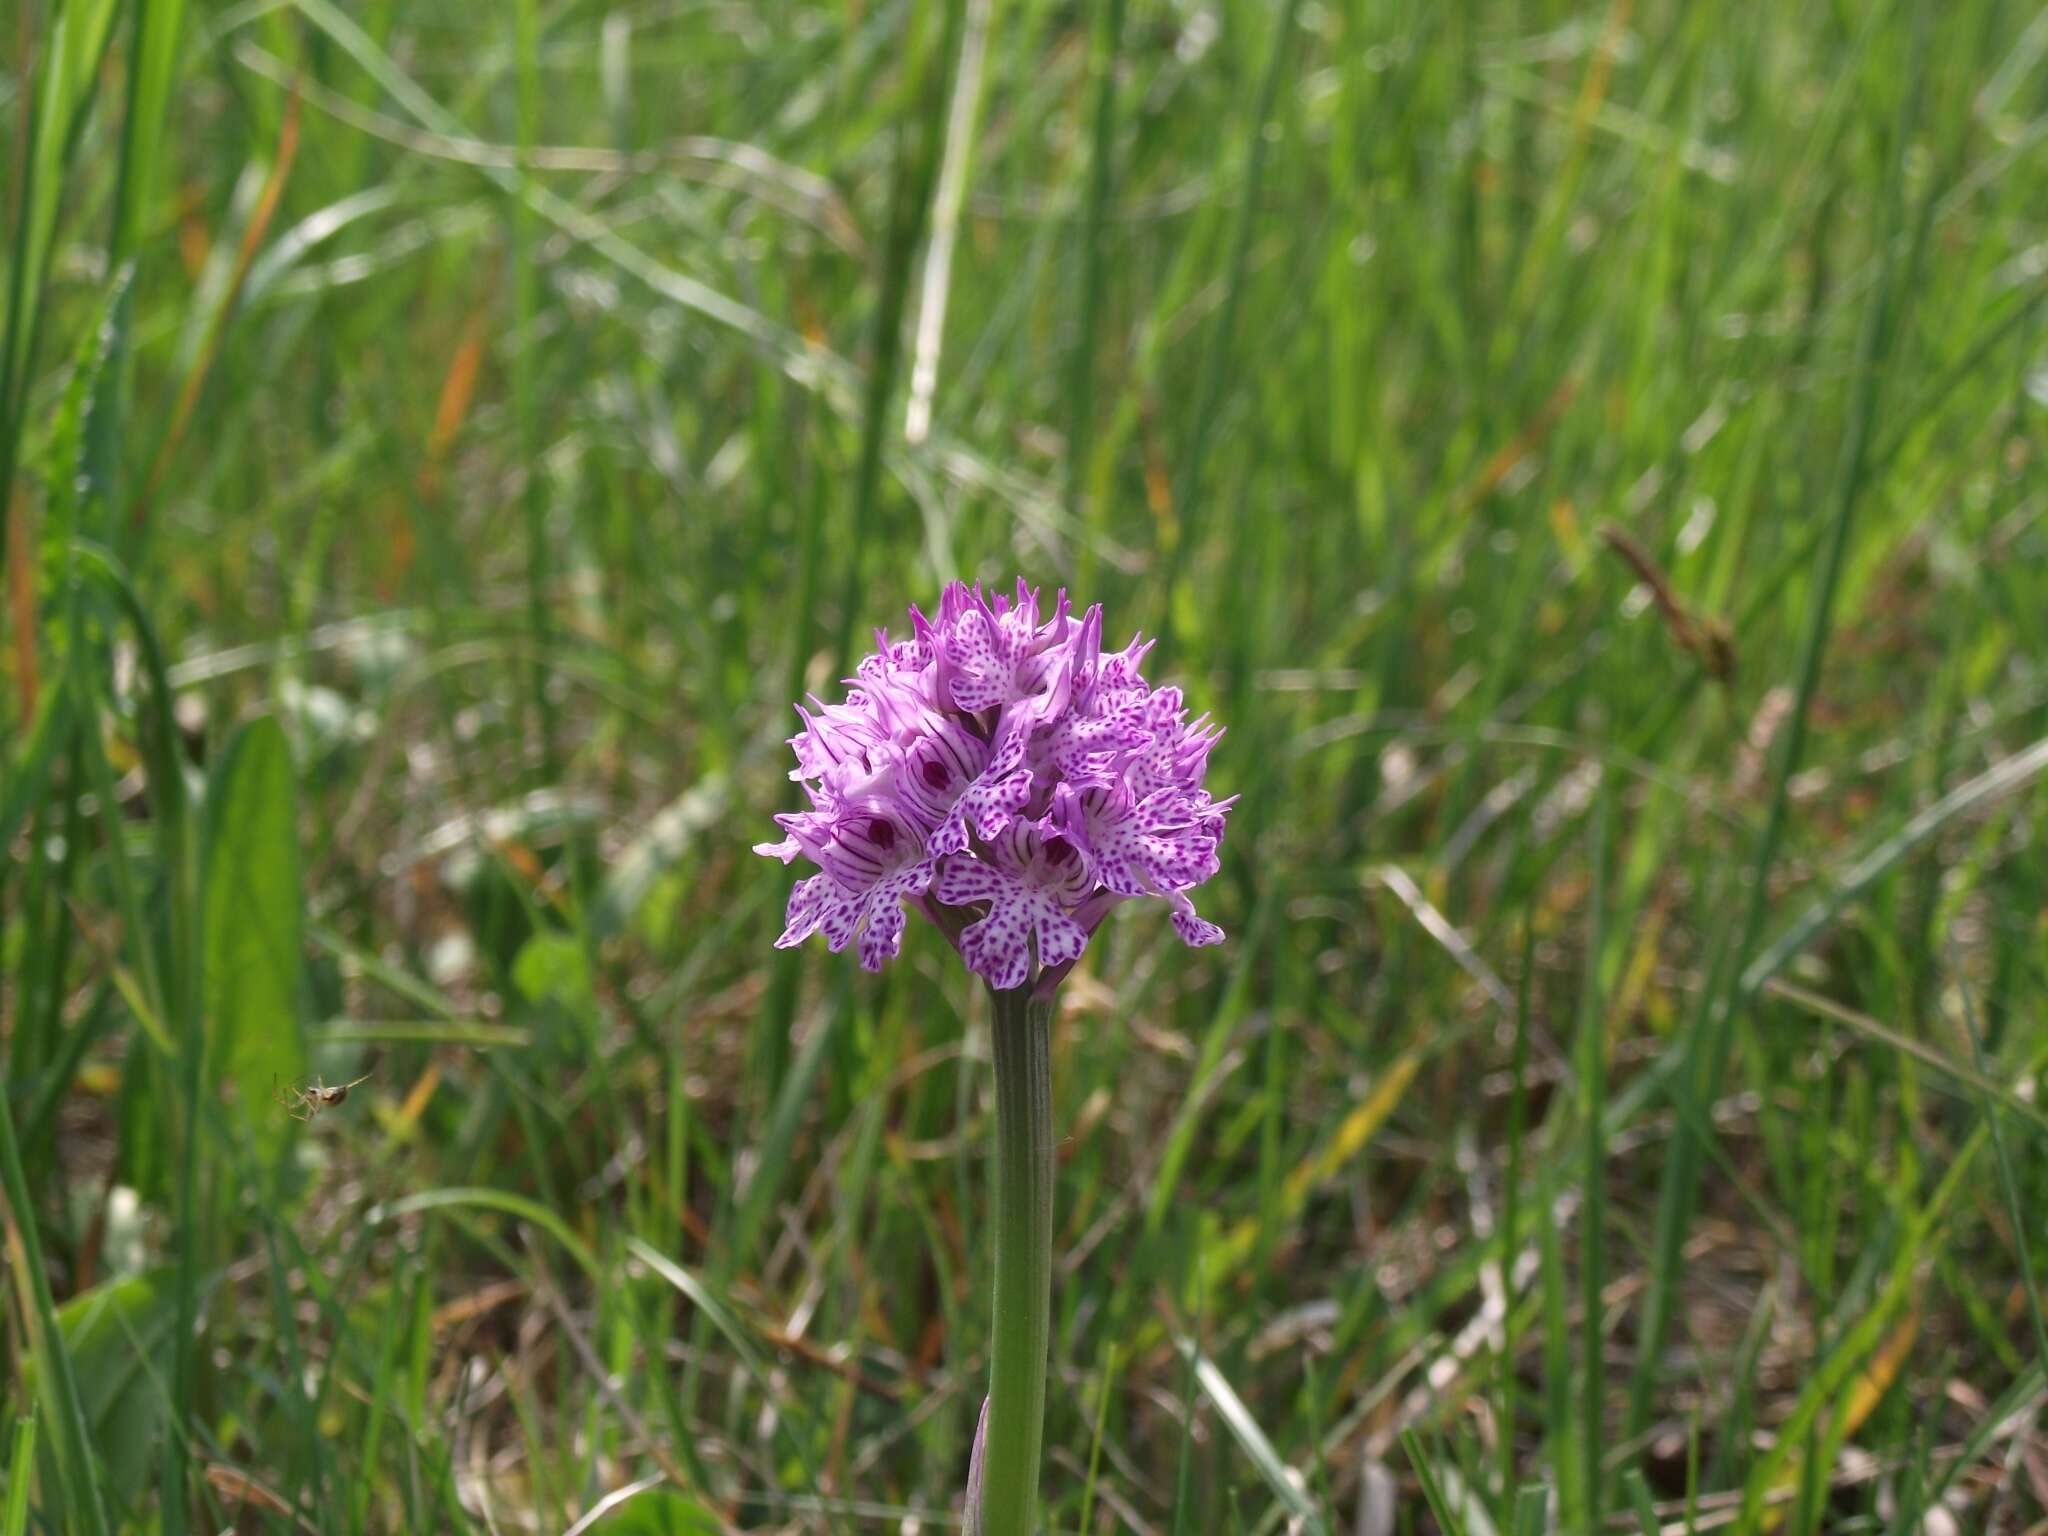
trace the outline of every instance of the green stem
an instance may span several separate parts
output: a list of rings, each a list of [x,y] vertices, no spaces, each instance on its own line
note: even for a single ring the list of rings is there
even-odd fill
[[[1028,986],[994,994],[993,1047],[997,1096],[996,1135],[994,1337],[980,1529],[983,1536],[1029,1536],[1035,1525],[1049,1343],[1053,1178],[1053,1154],[1049,1054],[1051,998],[1033,999]]]

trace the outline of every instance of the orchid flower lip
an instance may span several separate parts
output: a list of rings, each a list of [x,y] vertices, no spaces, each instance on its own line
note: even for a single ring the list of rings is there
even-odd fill
[[[834,952],[856,944],[862,966],[877,970],[899,952],[906,906],[946,931],[969,967],[998,989],[1055,986],[1081,955],[1109,908],[1127,899],[1162,899],[1177,933],[1192,946],[1221,942],[1222,931],[1196,914],[1189,892],[1216,873],[1226,818],[1237,797],[1213,798],[1204,785],[1209,761],[1224,730],[1205,712],[1190,718],[1180,688],[1151,686],[1140,670],[1154,643],[1138,634],[1118,652],[1103,650],[1101,605],[1076,612],[1064,587],[1050,601],[1020,577],[1010,591],[952,582],[931,613],[909,608],[909,638],[898,641],[881,628],[835,704],[811,696],[796,706],[801,728],[790,740],[808,808],[775,817],[784,837],[755,845],[755,852],[790,863],[802,856],[818,869],[794,888],[779,948],[821,932]]]

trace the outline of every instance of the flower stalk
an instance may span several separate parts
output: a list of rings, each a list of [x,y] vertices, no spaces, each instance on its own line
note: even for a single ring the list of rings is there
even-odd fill
[[[1024,986],[992,992],[996,1098],[994,1335],[980,1506],[980,1536],[1029,1536],[1035,1529],[1049,1347],[1054,1148],[1051,1106],[1049,1043],[1053,1000]]]
[[[990,1390],[971,1456],[966,1504],[968,1536],[1032,1536],[1036,1524],[1050,1324],[1053,1148],[1048,1043],[1054,995],[1113,906],[1131,900],[1163,900],[1181,940],[1195,948],[1224,942],[1223,929],[1198,914],[1189,893],[1215,875],[1231,797],[1215,798],[1206,787],[1207,762],[1223,731],[1207,714],[1191,716],[1180,688],[1151,685],[1141,670],[1152,643],[1136,635],[1120,650],[1104,650],[1101,606],[1077,614],[1063,591],[1043,619],[1039,592],[1019,579],[1013,595],[949,582],[932,618],[912,607],[909,639],[876,631],[876,650],[861,660],[838,703],[813,697],[797,707],[802,729],[790,739],[808,808],[775,817],[785,837],[755,845],[757,853],[817,869],[792,888],[780,949],[821,933],[833,953],[855,946],[862,968],[877,972],[900,953],[909,911],[928,919],[991,990],[996,1087],[995,1270]]]

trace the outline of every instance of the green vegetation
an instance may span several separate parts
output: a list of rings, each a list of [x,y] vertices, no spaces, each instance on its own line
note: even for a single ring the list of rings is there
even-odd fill
[[[951,575],[1057,584],[1164,638],[1150,666],[1230,725],[1209,783],[1244,795],[1205,905],[1231,942],[1191,953],[1154,912],[1113,920],[1067,987],[1052,1046],[1059,1155],[1044,1518],[1056,1532],[2037,1532],[2048,1519],[2048,320],[2048,21],[2012,0],[1685,4],[1678,0],[864,0],[860,3],[22,0],[0,27],[5,306],[0,337],[0,929],[1,1533],[933,1531],[953,1522],[988,1368],[989,1008],[928,927],[880,979],[820,950],[772,951],[790,873],[747,852],[784,808],[788,703]],[[369,1079],[316,1111],[279,1091]]]

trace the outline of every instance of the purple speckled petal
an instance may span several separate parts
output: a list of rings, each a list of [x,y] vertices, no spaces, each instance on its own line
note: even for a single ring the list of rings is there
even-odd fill
[[[993,988],[1006,989],[1021,985],[1028,976],[1031,962],[1027,928],[1019,921],[1014,908],[999,906],[986,918],[968,927],[961,935],[960,951],[969,968],[983,976]]]
[[[785,930],[776,941],[776,948],[791,948],[819,930],[825,931],[832,950],[844,949],[846,937],[831,942],[835,935],[842,933],[849,937],[859,917],[859,899],[836,886],[829,876],[821,874],[801,881],[793,888],[787,909]]]
[[[1199,917],[1190,899],[1182,892],[1172,892],[1169,897],[1172,907],[1172,922],[1175,929],[1186,943],[1193,947],[1204,947],[1222,943],[1226,935],[1220,926]]]
[[[961,952],[968,965],[998,987],[1017,986],[1029,977],[1034,956],[1044,968],[1072,963],[1086,947],[1088,931],[1072,913],[1091,887],[1083,860],[1068,842],[1025,821],[1015,821],[985,846],[986,857],[959,855],[949,859],[935,882],[935,894],[948,904],[986,903],[987,914],[961,934]]]
[[[1088,933],[1076,919],[1063,912],[1056,910],[1041,914],[1036,929],[1039,964],[1048,968],[1071,963],[1079,958],[1088,943]]]
[[[858,953],[860,966],[869,971],[879,971],[887,960],[899,953],[905,925],[904,909],[899,899],[871,905],[867,922],[860,938]]]
[[[996,899],[1005,893],[1013,882],[1011,877],[970,854],[948,856],[941,867],[932,889],[938,900],[950,905],[963,905],[974,902]]]

